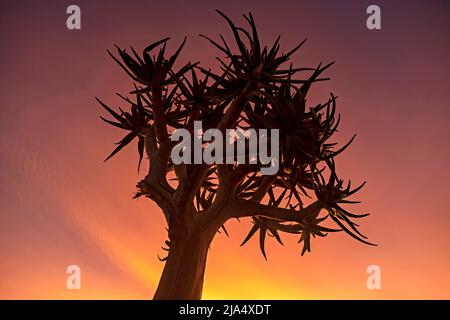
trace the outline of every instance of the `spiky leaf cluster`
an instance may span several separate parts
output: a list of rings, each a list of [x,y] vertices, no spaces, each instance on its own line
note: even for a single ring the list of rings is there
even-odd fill
[[[262,45],[252,14],[244,15],[248,28],[238,26],[222,12],[218,11],[230,27],[233,43],[226,40],[224,36],[220,35],[221,43],[203,35],[220,53],[217,73],[197,63],[187,63],[175,71],[176,61],[185,43],[186,39],[170,57],[166,58],[166,45],[169,37],[149,45],[140,55],[131,47],[132,56],[117,46],[118,58],[110,53],[113,58],[137,85],[130,93],[134,98],[123,97],[130,110],[116,112],[99,100],[102,106],[113,116],[113,120],[102,118],[105,122],[128,132],[107,160],[135,139],[138,145],[139,167],[143,157],[146,128],[158,126],[158,113],[163,115],[162,119],[168,131],[179,128],[192,130],[194,120],[203,120],[203,129],[219,128],[228,109],[240,107],[239,116],[229,127],[280,129],[280,169],[273,178],[259,175],[260,165],[238,164],[223,164],[221,170],[231,175],[243,172],[238,184],[234,186],[228,197],[244,201],[266,202],[267,206],[289,209],[296,214],[294,221],[282,221],[259,214],[253,215],[253,225],[243,244],[259,231],[259,242],[262,253],[266,258],[265,243],[268,234],[282,244],[281,233],[297,234],[302,245],[302,254],[311,249],[311,237],[324,237],[328,232],[343,231],[360,241],[370,244],[357,228],[357,224],[352,220],[366,216],[353,213],[345,209],[344,205],[356,203],[348,198],[360,190],[363,185],[351,190],[350,181],[346,187],[336,171],[334,159],[350,145],[354,138],[340,148],[333,139],[340,123],[340,117],[336,112],[336,98],[332,93],[326,103],[311,105],[308,96],[313,83],[329,79],[320,77],[332,64],[320,65],[314,68],[294,67],[291,57],[303,45],[304,41],[285,53],[280,53],[280,36],[270,45]],[[193,206],[198,214],[205,212],[214,205],[221,186],[218,166],[212,164],[195,194]],[[165,168],[172,178],[180,184],[178,173],[184,170],[191,175],[199,169],[194,165],[186,165],[182,168],[176,168],[168,158]],[[308,210],[304,200],[315,197],[318,210]],[[337,229],[323,225],[328,221],[335,225]],[[263,187],[266,197],[259,197]],[[157,55],[152,55],[158,47]]]

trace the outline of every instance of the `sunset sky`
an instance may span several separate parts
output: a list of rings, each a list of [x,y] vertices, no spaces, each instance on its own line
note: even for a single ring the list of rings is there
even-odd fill
[[[162,211],[147,199],[133,200],[135,185],[143,176],[136,171],[137,154],[135,145],[128,147],[113,160],[102,163],[123,133],[103,123],[98,116],[106,114],[94,100],[99,97],[111,105],[121,105],[115,92],[127,94],[132,88],[132,82],[106,53],[115,46],[142,48],[157,40],[169,36],[168,50],[175,50],[186,35],[188,42],[180,58],[182,62],[200,62],[203,67],[215,67],[218,51],[197,35],[202,33],[217,39],[220,32],[230,39],[229,27],[214,11],[218,8],[243,25],[242,13],[252,12],[264,41],[270,44],[281,33],[281,47],[286,51],[307,37],[306,45],[293,56],[293,65],[314,67],[321,62],[337,61],[326,73],[332,80],[317,85],[312,92],[311,105],[327,101],[330,91],[339,96],[337,106],[342,118],[338,141],[342,143],[356,133],[356,141],[338,158],[339,172],[356,183],[368,182],[358,197],[363,203],[354,207],[360,212],[371,212],[370,216],[361,220],[361,229],[378,247],[366,246],[340,232],[312,241],[312,253],[302,256],[297,237],[284,237],[284,248],[269,237],[267,247],[268,262],[261,256],[256,238],[243,247],[239,246],[251,226],[250,220],[228,223],[229,239],[222,232],[214,239],[208,256],[203,299],[450,299],[450,150],[449,146],[450,36],[449,1],[305,1],[301,0],[201,1],[78,1],[20,1],[0,4],[0,34],[2,39],[0,85],[0,299],[152,299],[163,267],[157,256],[166,254],[161,248],[167,237]],[[366,29],[366,9],[371,3],[381,6],[382,29],[373,31]],[[75,3],[81,7],[81,30],[69,31],[66,27],[66,7]],[[72,264],[81,266],[81,290],[66,290],[66,267]],[[380,265],[382,278],[380,290],[368,290],[366,268],[370,265]]]

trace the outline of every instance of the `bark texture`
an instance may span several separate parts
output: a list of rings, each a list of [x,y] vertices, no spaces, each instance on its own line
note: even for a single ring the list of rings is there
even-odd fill
[[[159,284],[154,296],[155,300],[201,300],[208,249],[211,242],[211,237],[205,232],[194,232],[184,237],[171,241],[170,249]]]

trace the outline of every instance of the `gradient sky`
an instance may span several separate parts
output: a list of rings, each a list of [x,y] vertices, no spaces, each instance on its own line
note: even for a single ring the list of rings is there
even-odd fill
[[[254,238],[244,247],[238,247],[250,226],[249,221],[228,223],[229,238],[222,234],[216,236],[209,252],[203,298],[292,299],[413,299],[450,298],[450,203],[449,94],[450,84],[449,5],[447,1],[204,1],[76,1],[23,1],[0,5],[1,62],[0,83],[0,275],[0,298],[53,299],[107,298],[122,299],[147,299],[152,297],[163,267],[157,257],[167,236],[161,211],[147,199],[131,200],[139,177],[136,171],[137,154],[134,145],[107,164],[102,163],[122,133],[102,123],[98,116],[105,113],[94,101],[96,95],[112,105],[119,102],[114,92],[128,93],[133,84],[105,52],[115,44],[139,48],[166,36],[173,37],[168,46],[175,49],[186,34],[189,41],[181,57],[183,61],[201,61],[203,66],[217,66],[214,57],[219,53],[197,34],[204,33],[216,38],[219,32],[229,35],[228,27],[213,9],[220,9],[242,24],[241,14],[252,10],[264,40],[271,41],[282,33],[282,46],[287,50],[306,37],[306,45],[292,58],[296,66],[314,66],[321,62],[337,61],[327,74],[333,79],[313,89],[312,104],[327,100],[330,91],[339,96],[338,106],[342,119],[338,141],[342,142],[356,133],[357,139],[338,161],[339,171],[356,183],[366,180],[368,185],[360,192],[358,210],[373,213],[362,221],[361,229],[378,247],[365,246],[343,234],[334,234],[312,242],[312,253],[302,257],[295,238],[285,238],[285,248],[269,240],[266,263]],[[365,26],[365,9],[375,2],[382,9],[382,31],[369,31]],[[82,12],[82,31],[66,30],[66,6],[78,3]],[[82,290],[66,290],[66,266],[78,264],[82,271]],[[382,290],[366,289],[366,267],[373,264],[380,265],[382,274]]]

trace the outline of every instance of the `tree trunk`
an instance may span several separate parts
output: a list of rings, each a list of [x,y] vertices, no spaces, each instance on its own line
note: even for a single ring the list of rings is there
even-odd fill
[[[201,299],[204,275],[206,264],[206,260],[209,247],[212,238],[205,233],[199,232],[194,232],[189,235],[180,239],[171,240],[170,249],[159,284],[154,296],[154,300],[197,300]]]

